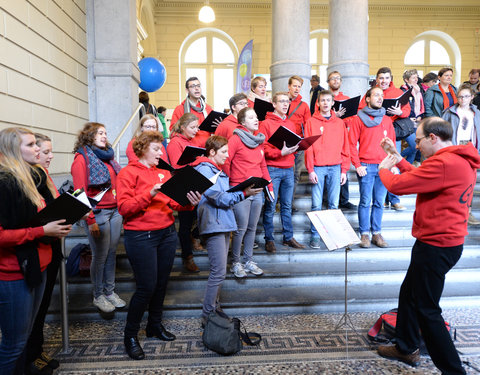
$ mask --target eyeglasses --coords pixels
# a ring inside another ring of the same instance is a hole
[[[457,98],[462,100],[465,99],[469,99],[473,96],[469,95],[461,95],[463,96],[458,96]]]
[[[240,101],[235,104],[235,105],[248,106],[248,102],[246,101]]]
[[[416,138],[415,140],[415,144],[418,145],[421,143],[422,139],[427,138],[427,136],[422,136],[424,137]]]
[[[194,85],[189,85],[188,89],[189,87],[189,89],[194,88],[200,88],[201,86],[201,84],[192,84]]]
[[[288,104],[290,103],[290,100],[279,100],[275,103]]]
[[[142,128],[148,130],[153,129],[151,130],[155,130],[158,128],[154,125],[143,125]]]
[[[341,79],[341,77],[333,76],[335,77],[330,77],[329,80],[335,80],[340,81]]]

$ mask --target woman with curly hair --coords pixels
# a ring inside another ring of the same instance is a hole
[[[83,188],[89,197],[93,197],[102,191],[108,189],[86,220],[86,230],[92,252],[92,261],[90,269],[91,279],[93,286],[93,304],[101,311],[107,313],[112,312],[117,308],[123,308],[126,304],[114,291],[115,282],[116,249],[119,241],[122,223],[122,218],[117,209],[116,190],[116,177],[121,168],[119,164],[114,160],[114,152],[107,139],[107,133],[103,124],[92,122],[87,122],[79,134],[74,147],[75,158],[71,168],[71,172],[75,189]]]

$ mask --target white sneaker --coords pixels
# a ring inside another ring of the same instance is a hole
[[[109,301],[104,294],[99,296],[100,297],[94,298],[93,303],[93,305],[103,312],[107,313],[112,312],[115,310],[115,306],[111,303]]]
[[[106,295],[106,299],[116,308],[122,308],[126,306],[126,302],[123,300],[122,300],[115,292],[110,295]]]
[[[235,274],[233,275],[238,278],[243,278],[247,276],[247,275],[242,264],[238,262],[237,263],[233,263],[230,269],[231,272]]]
[[[257,264],[253,261],[247,261],[249,262],[245,263],[244,268],[245,272],[249,272],[253,274],[254,275],[258,276],[263,274],[263,270],[257,266]]]

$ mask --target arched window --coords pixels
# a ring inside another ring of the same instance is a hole
[[[405,69],[417,69],[421,77],[430,72],[438,73],[440,69],[446,66],[452,66],[455,75],[454,79],[457,86],[460,81],[460,75],[461,61],[460,52],[457,44],[449,35],[439,31],[428,31],[417,36],[406,52],[404,59]]]
[[[226,108],[229,108],[228,102],[230,97],[234,94],[235,84],[236,63],[238,59],[238,50],[233,40],[225,33],[217,29],[207,28],[197,30],[188,36],[182,44],[179,57],[180,61],[180,96],[183,101],[185,92],[184,82],[190,77],[195,76],[199,78],[202,86],[202,93],[206,97],[207,101],[215,110],[222,111]]]
[[[310,33],[310,63],[312,66],[312,75],[317,74],[320,78],[320,85],[325,88],[328,87],[327,82],[328,51],[329,47],[328,33],[327,30],[315,30]]]

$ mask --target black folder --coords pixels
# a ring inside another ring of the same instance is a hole
[[[211,111],[201,124],[200,123],[199,129],[205,131],[212,133],[214,133],[215,132],[218,125],[212,123],[217,119],[220,119],[220,122],[224,120],[229,115],[222,112],[212,111]]]
[[[180,157],[177,162],[178,165],[185,165],[193,162],[198,156],[202,156],[206,154],[206,149],[201,147],[191,146],[186,146]]]
[[[171,172],[175,172],[177,170],[165,161],[166,160],[160,159],[157,165],[157,168],[167,170]]]
[[[344,115],[339,118],[344,119],[353,116],[357,114],[361,96],[356,97],[344,100],[334,101],[333,109],[337,112],[342,108],[346,108],[346,111]]]
[[[63,224],[73,224],[79,220],[89,212],[92,208],[70,193],[69,192],[65,192],[51,202],[34,216],[31,222],[31,226],[42,226],[50,222],[58,220],[64,219],[67,221]]]
[[[408,103],[411,95],[411,91],[412,89],[411,88],[405,92],[400,96],[396,98],[390,99],[384,99],[382,106],[384,108],[387,110],[391,107],[394,106],[398,106],[399,103],[401,107]]]
[[[275,132],[268,140],[269,143],[281,150],[283,147],[285,141],[287,146],[288,147],[292,147],[298,144],[299,146],[298,150],[305,150],[309,148],[321,135],[316,135],[305,138],[302,138],[292,131],[284,126],[280,126]]]
[[[161,186],[160,191],[178,203],[183,206],[189,205],[190,203],[187,197],[187,193],[191,191],[197,191],[201,194],[213,185],[213,182],[196,170],[191,166],[187,166],[178,170],[175,174]]]
[[[267,112],[273,112],[274,108],[272,103],[258,98],[255,98],[254,105],[254,111],[256,112],[258,120],[262,122],[265,118]]]
[[[253,188],[262,188],[266,186],[271,182],[261,177],[249,177],[248,179],[233,187],[228,190],[227,191],[227,192],[231,192],[242,191],[249,187],[253,185]]]

